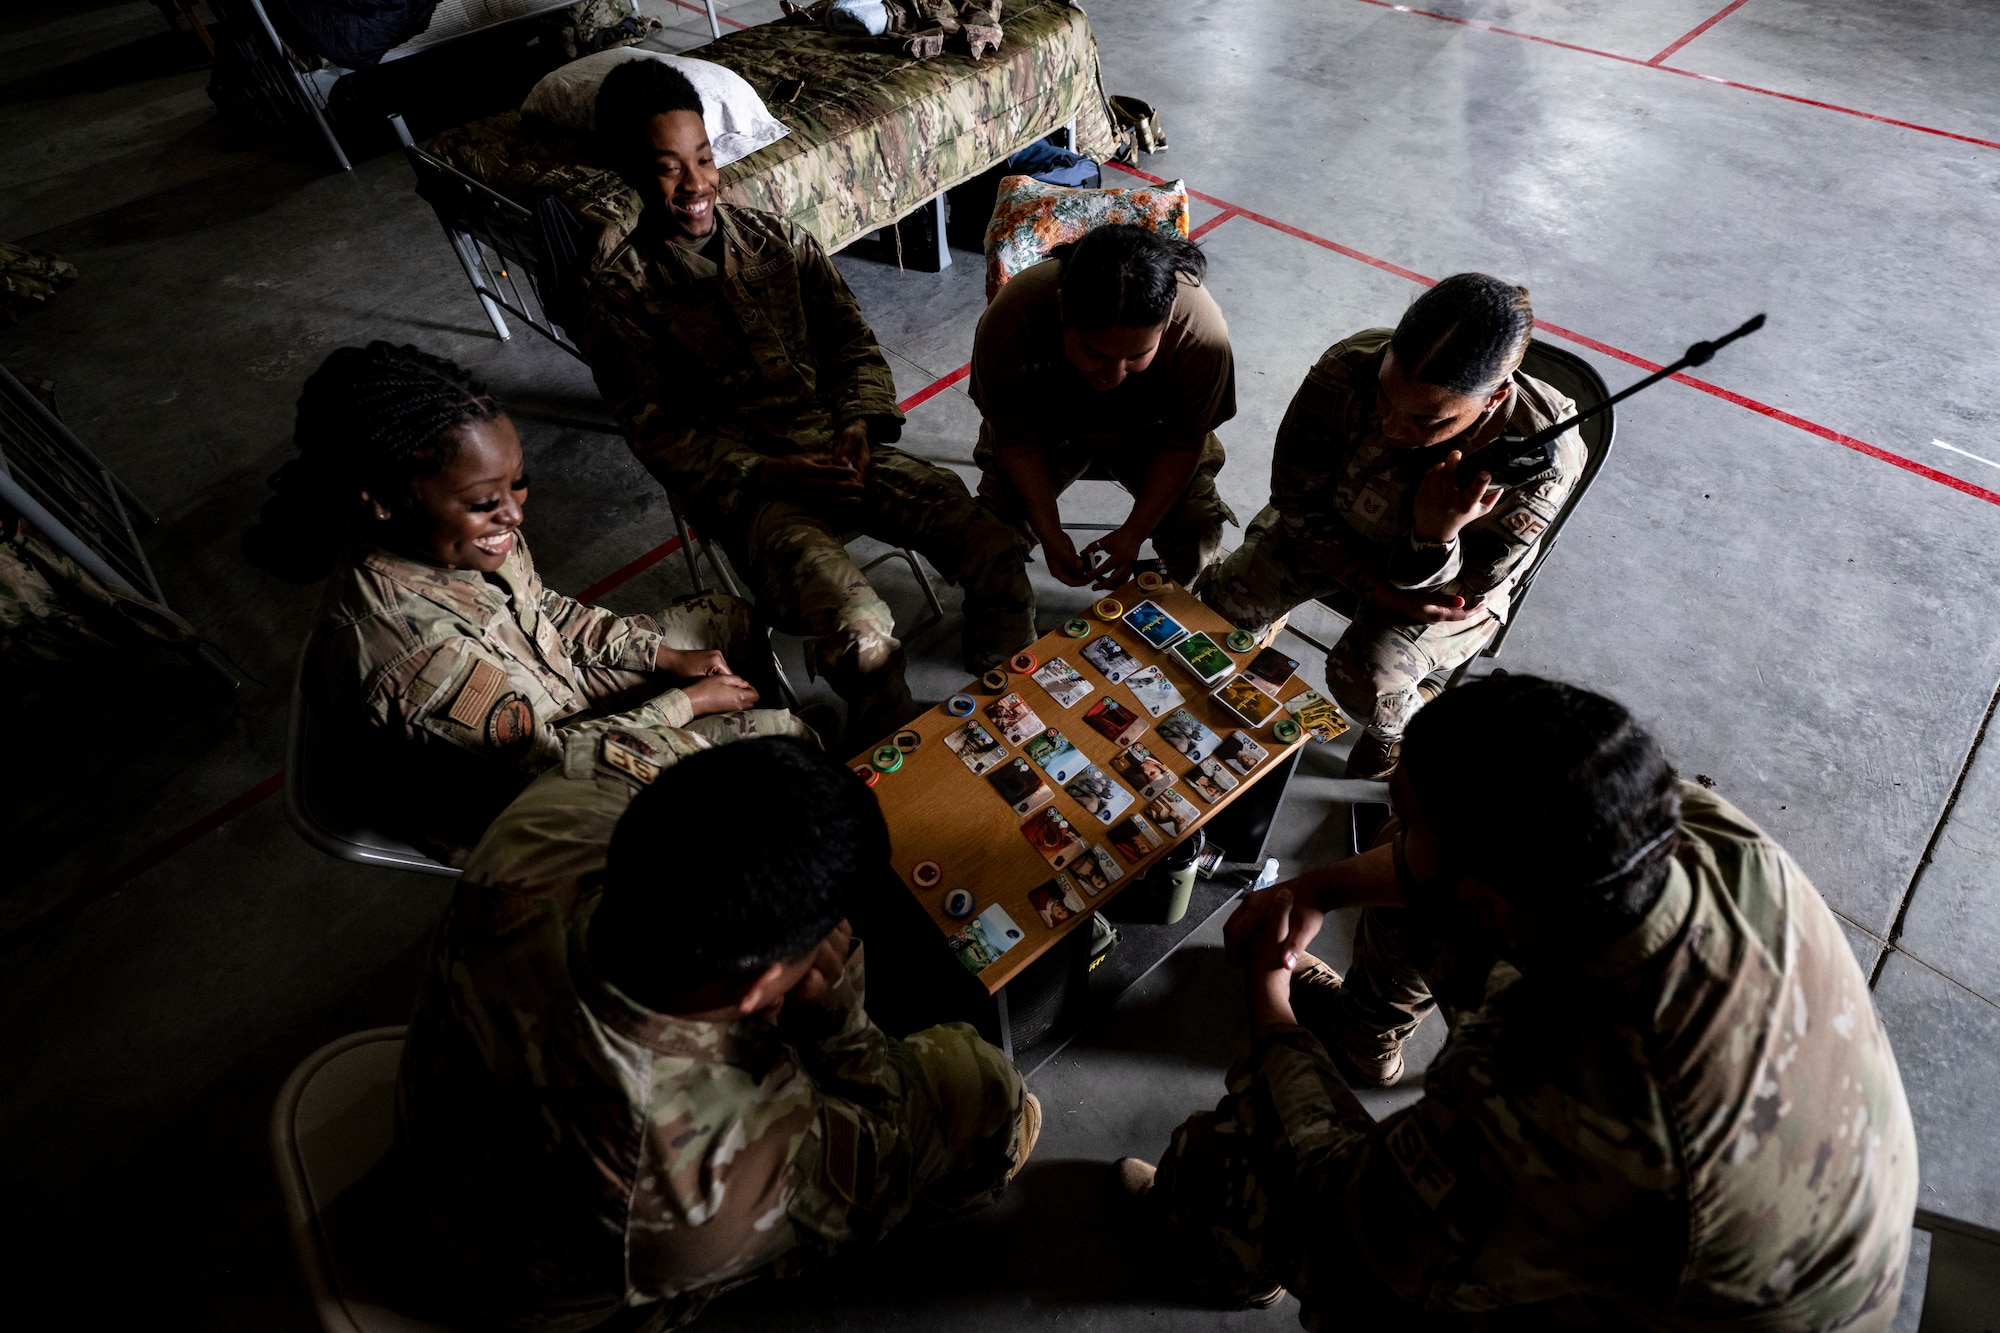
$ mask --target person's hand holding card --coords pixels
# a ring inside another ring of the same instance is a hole
[[[681,687],[689,702],[695,717],[741,711],[754,707],[759,697],[756,688],[743,678],[732,674],[717,674],[705,676]]]
[[[1051,575],[1067,586],[1082,586],[1091,580],[1091,572],[1088,562],[1078,555],[1073,543],[1065,532],[1059,528],[1052,532],[1041,534],[1044,559]]]
[[[1083,559],[1089,563],[1096,578],[1093,590],[1107,590],[1120,587],[1130,578],[1131,570],[1145,539],[1143,534],[1133,534],[1123,527],[1109,533],[1088,545],[1082,553]]]

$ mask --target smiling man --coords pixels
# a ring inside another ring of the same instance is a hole
[[[1112,225],[1099,227],[1003,285],[982,317],[975,342],[970,391],[984,418],[974,458],[981,468],[980,498],[1033,545],[1039,543],[1052,576],[1070,586],[1116,587],[1126,581],[1142,544],[1150,538],[1171,577],[1190,585],[1219,550],[1223,524],[1235,521],[1213,481],[1226,457],[1214,430],[1235,415],[1233,359],[1226,322],[1202,281],[1206,257],[1184,238],[1132,226]],[[1134,496],[1129,516],[1115,529],[1079,552],[1060,524],[1060,494],[1094,467],[1115,478]]]
[[[1276,436],[1269,504],[1251,521],[1243,545],[1213,570],[1202,588],[1203,600],[1240,627],[1263,633],[1303,602],[1324,598],[1352,620],[1327,657],[1326,678],[1337,701],[1362,728],[1347,766],[1349,777],[1380,779],[1395,771],[1404,727],[1448,672],[1484,648],[1508,613],[1512,588],[1585,467],[1585,449],[1574,429],[1557,438],[1555,466],[1511,486],[1489,488],[1485,474],[1461,488],[1454,477],[1460,460],[1510,431],[1527,436],[1576,410],[1571,400],[1519,370],[1534,325],[1527,290],[1484,274],[1464,273],[1441,281],[1411,304],[1396,329],[1366,329],[1327,349],[1296,394]]]
[[[724,204],[699,97],[682,73],[641,57],[618,66],[605,78],[595,106],[599,145],[643,204],[638,216],[606,230],[587,275],[577,338],[636,455],[685,507],[696,530],[722,545],[777,627],[808,637],[807,661],[850,705],[849,734],[855,745],[874,740],[914,715],[892,613],[845,550],[842,536],[855,532],[920,552],[964,593],[966,667],[983,671],[1033,640],[1014,631],[1025,590],[1024,556],[1011,532],[978,506],[957,476],[892,447],[903,421],[889,367],[849,288],[810,234],[773,214]]]

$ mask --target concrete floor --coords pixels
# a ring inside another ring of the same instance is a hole
[[[1750,0],[1683,44],[1721,0],[1441,0],[1429,15],[1360,0],[1092,0],[1108,88],[1154,101],[1175,147],[1141,165],[1201,190],[1214,289],[1231,323],[1241,375],[1223,493],[1246,519],[1263,498],[1272,432],[1304,370],[1328,342],[1394,318],[1426,277],[1480,267],[1527,283],[1542,317],[1616,384],[1763,309],[1771,324],[1686,385],[1664,385],[1621,411],[1619,452],[1566,533],[1503,662],[1595,686],[1635,707],[1686,773],[1702,773],[1794,850],[1845,923],[1894,1038],[1920,1131],[1925,1208],[2000,1226],[2000,1159],[1989,1125],[2000,1076],[2000,757],[1978,743],[2000,679],[2000,621],[1992,613],[2000,416],[1977,388],[2000,378],[1995,200],[2000,191],[2000,10],[1939,0]],[[330,1037],[403,1018],[443,882],[345,866],[309,850],[287,826],[276,791],[290,665],[316,598],[245,568],[235,544],[284,456],[298,383],[330,348],[379,336],[414,341],[476,367],[518,411],[537,480],[529,523],[549,582],[573,591],[603,580],[672,535],[662,495],[615,440],[537,418],[602,416],[584,369],[531,334],[495,341],[399,158],[381,155],[336,175],[317,151],[240,145],[211,114],[205,77],[146,4],[35,4],[0,15],[0,236],[66,254],[83,281],[0,338],[9,368],[56,379],[67,420],[163,517],[146,541],[172,601],[258,678],[226,701],[172,671],[125,688],[121,706],[39,721],[12,766],[0,924],[0,1156],[9,1314],[86,1294],[106,1318],[209,1329],[309,1329],[262,1147],[270,1099],[292,1065]],[[1293,1311],[1225,1317],[1179,1307],[1095,1201],[1100,1162],[1158,1149],[1179,1116],[1214,1099],[1244,1032],[1210,926],[1032,1080],[1052,1110],[1043,1149],[1004,1209],[937,1236],[912,1239],[861,1277],[732,1295],[710,1315],[715,1327],[1288,1327]],[[965,363],[981,298],[976,255],[933,277],[842,258],[908,394]],[[1302,770],[1276,841],[1289,866],[1333,856],[1348,799],[1335,748]],[[914,410],[906,446],[967,470],[977,414],[957,387]],[[957,686],[955,614],[911,645],[920,696]],[[668,559],[603,595],[618,610],[656,607],[687,585]],[[650,0],[683,48],[706,30],[682,5]],[[1068,506],[1082,520],[1116,513],[1113,495],[1085,487]],[[920,606],[908,578],[885,570],[887,596],[908,617]],[[761,22],[776,4],[755,0],[728,13]],[[1050,588],[1051,621],[1080,600]]]

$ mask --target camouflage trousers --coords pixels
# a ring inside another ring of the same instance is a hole
[[[1216,558],[1221,546],[1224,525],[1238,521],[1217,490],[1215,476],[1227,459],[1219,439],[1211,432],[1205,437],[1196,471],[1183,493],[1150,536],[1169,576],[1185,587]],[[1155,455],[1139,442],[1111,446],[1064,442],[1046,450],[1044,456],[1058,497],[1078,480],[1110,478],[1134,495],[1142,489]],[[1020,498],[999,462],[988,428],[983,423],[973,459],[980,469],[979,500],[1015,530],[1026,551],[1032,551],[1039,540]],[[1027,590],[1020,628],[1026,631],[1025,643],[1034,640],[1034,602],[1024,574],[1022,587]]]
[[[1204,602],[1238,626],[1260,633],[1273,621],[1305,602],[1324,599],[1352,619],[1327,656],[1326,679],[1336,702],[1363,729],[1385,741],[1397,740],[1422,702],[1417,687],[1428,676],[1450,671],[1477,654],[1491,639],[1499,623],[1489,611],[1459,623],[1413,624],[1356,598],[1337,577],[1286,537],[1274,509],[1267,506],[1250,522],[1243,544],[1207,575],[1199,592]]]
[[[947,580],[964,588],[965,652],[969,669],[984,670],[1033,641],[1032,632],[1015,640],[995,623],[1010,623],[1026,593],[1025,557],[1012,532],[979,506],[957,476],[888,445],[872,448],[864,499],[846,511],[825,510],[789,499],[742,496],[724,514],[698,509],[691,517],[699,529],[717,534],[733,563],[749,581],[760,608],[782,631],[817,638],[853,631],[864,655],[897,651],[893,613],[846,550],[845,539],[856,534],[920,552]]]

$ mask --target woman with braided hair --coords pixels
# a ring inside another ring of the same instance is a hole
[[[610,726],[688,730],[690,748],[743,735],[812,733],[786,711],[750,710],[761,694],[731,663],[770,673],[768,645],[745,602],[701,595],[652,616],[619,616],[544,587],[520,532],[528,489],[520,439],[499,402],[460,367],[411,347],[379,342],[334,351],[303,386],[294,437],[300,454],[272,479],[276,494],[243,542],[252,562],[296,582],[331,576],[311,642],[305,680],[331,716],[352,724],[380,758],[384,781],[404,788],[384,801],[412,841],[440,859],[459,862],[491,818],[536,773],[562,759],[576,724],[594,716]]]

